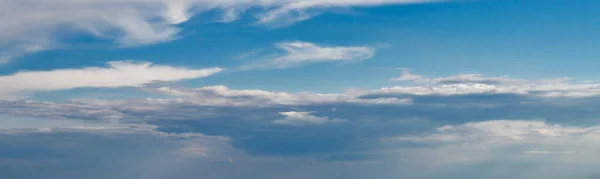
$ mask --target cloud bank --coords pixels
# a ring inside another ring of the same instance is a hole
[[[370,90],[356,90],[338,94],[324,94],[307,92],[293,93],[243,89],[233,89],[223,86],[210,86],[198,88],[142,87],[145,92],[161,94],[156,98],[111,100],[105,99],[73,99],[61,102],[25,101],[0,101],[0,112],[9,116],[28,116],[40,119],[94,121],[102,126],[74,126],[69,122],[65,128],[19,130],[12,128],[6,135],[82,133],[105,136],[131,136],[116,141],[140,138],[134,135],[158,136],[151,145],[169,146],[159,156],[172,157],[183,152],[192,156],[177,164],[157,162],[156,166],[178,166],[171,170],[188,178],[201,176],[239,178],[223,170],[234,169],[239,173],[248,174],[252,171],[274,171],[269,174],[256,174],[257,177],[280,176],[272,167],[280,167],[281,171],[294,172],[290,178],[332,178],[330,170],[339,169],[336,175],[351,178],[375,177],[380,178],[557,178],[593,178],[598,175],[594,154],[599,144],[598,131],[600,124],[596,119],[598,102],[597,83],[574,83],[570,80],[534,80],[503,77],[501,81],[491,82],[482,74],[477,80],[467,79],[456,80],[455,76],[422,79],[452,79],[452,83],[440,80],[424,83],[415,82],[399,86]],[[183,165],[214,169],[207,173],[197,173],[193,167],[184,170]],[[196,144],[190,138],[214,142]],[[32,167],[16,167],[22,170]],[[19,159],[25,161],[43,161]]]

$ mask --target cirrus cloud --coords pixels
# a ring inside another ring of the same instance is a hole
[[[178,34],[181,30],[178,25],[187,21],[196,14],[212,11],[224,12],[219,21],[226,22],[234,21],[248,9],[261,9],[256,11],[257,24],[280,26],[307,19],[316,15],[328,8],[341,7],[372,6],[432,2],[437,0],[334,0],[330,1],[298,0],[283,0],[279,1],[267,0],[162,0],[107,0],[103,1],[93,0],[23,0],[19,1],[3,0],[0,3],[0,45],[0,63],[6,63],[13,59],[27,54],[49,49],[60,48],[61,42],[65,37],[63,31],[75,32],[113,41],[122,46],[130,46],[145,45],[166,42],[179,38]]]
[[[333,62],[338,61],[345,62],[358,61],[372,58],[375,54],[375,48],[366,46],[322,46],[307,42],[295,41],[297,42],[281,42],[276,44],[277,47],[285,52],[285,54],[281,55],[265,60],[254,62],[241,67],[241,69],[247,70],[254,69],[280,69],[296,67],[313,63]]]

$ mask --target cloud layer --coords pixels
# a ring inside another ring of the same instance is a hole
[[[482,74],[474,80],[470,77],[457,80],[455,76],[435,78],[420,77],[419,79],[436,79],[423,83],[419,82],[374,90],[356,90],[338,94],[272,92],[261,90],[233,89],[223,86],[211,86],[198,88],[142,87],[145,92],[160,94],[161,98],[112,100],[90,99],[74,99],[61,102],[21,101],[0,101],[0,113],[15,116],[28,116],[42,119],[95,121],[104,125],[98,126],[21,130],[11,129],[6,135],[33,133],[51,134],[69,132],[80,132],[97,135],[144,135],[162,136],[161,141],[179,143],[163,152],[168,156],[184,152],[197,156],[177,165],[168,162],[163,165],[187,166],[191,165],[219,170],[229,167],[241,172],[257,170],[288,163],[290,168],[279,166],[283,170],[299,172],[290,178],[309,177],[302,170],[317,178],[331,178],[331,172],[318,172],[314,167],[330,170],[340,167],[339,175],[351,178],[377,177],[382,178],[469,178],[592,178],[598,175],[596,160],[589,158],[598,146],[597,103],[596,83],[574,83],[558,80],[528,80],[503,77],[492,82]],[[196,137],[204,140],[207,135],[221,139],[203,146],[185,142]],[[227,172],[197,174],[190,169],[175,172],[189,176],[214,176],[225,177]],[[226,176],[234,179],[241,176]]]

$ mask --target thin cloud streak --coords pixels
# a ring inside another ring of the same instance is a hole
[[[282,69],[298,67],[316,63],[339,62],[348,62],[359,61],[369,59],[375,56],[375,48],[366,46],[323,46],[308,42],[295,41],[297,42],[281,42],[274,45],[283,52],[283,54],[264,60],[252,62],[237,69],[240,70],[250,70],[273,69]]]
[[[119,61],[112,62],[108,62],[107,67],[91,67],[79,69],[63,69],[48,71],[34,71],[20,72],[6,76],[0,76],[0,86],[5,87],[0,90],[0,98],[9,98],[14,97],[20,93],[29,92],[50,91],[89,87],[117,88],[118,87],[135,87],[154,82],[165,81],[177,81],[189,79],[203,78],[225,70],[221,68],[191,69],[152,64],[147,62]]]

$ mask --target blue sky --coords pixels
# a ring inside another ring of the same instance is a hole
[[[600,42],[598,13],[600,2],[589,0],[568,1],[408,0],[283,0],[279,1],[225,0],[88,0],[18,1],[0,0],[0,106],[0,172],[11,178],[187,178],[408,178],[598,178],[595,149],[600,145],[598,101],[600,86],[597,75]]]

